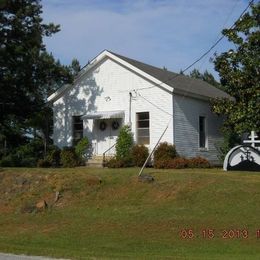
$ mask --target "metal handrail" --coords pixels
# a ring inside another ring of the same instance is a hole
[[[109,152],[114,146],[115,148],[116,143],[110,147],[104,152],[103,153],[103,161],[102,162],[104,167],[105,161],[105,157],[107,152]]]

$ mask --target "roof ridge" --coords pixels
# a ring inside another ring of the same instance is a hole
[[[208,82],[201,79],[190,77],[190,76],[174,72],[145,63],[116,53],[111,51],[107,51],[112,54],[133,66],[141,70],[151,76],[157,79],[171,87],[175,89],[179,89],[181,91],[188,92],[196,95],[203,96],[210,98],[220,97],[231,98],[228,94],[222,90],[214,86]]]
[[[169,88],[173,88],[176,94],[190,93],[194,97],[206,99],[219,97],[226,98],[230,98],[232,97],[222,90],[201,79],[193,78],[187,75],[181,74],[164,69],[133,59],[127,57],[116,53],[106,49],[107,50],[103,50],[98,56],[91,60],[93,61],[102,55],[102,59],[109,54],[113,55],[120,60],[132,66],[141,71],[147,75],[161,82],[159,85],[166,84]],[[58,96],[63,94],[68,87],[64,88],[61,88],[47,98],[49,102]],[[72,85],[86,73],[90,67],[88,67],[91,63],[83,67],[74,81]],[[159,86],[157,84],[153,86]]]
[[[130,60],[144,65],[155,68],[155,69],[162,70],[160,71],[171,73],[177,75],[187,76],[188,75],[183,75],[176,72],[174,72],[170,70],[158,67],[144,62],[131,58],[125,56],[111,51],[110,50],[106,50],[110,53],[120,58],[123,58],[125,60]]]
[[[202,80],[204,79],[189,77],[191,76],[179,73],[166,69],[155,66],[138,60],[126,57],[126,56],[119,54],[116,53],[109,50],[106,50],[110,53],[126,61],[129,60],[137,63],[142,64],[161,71],[162,72],[166,74],[173,74],[171,75],[177,78],[178,77],[183,78],[196,81],[198,82],[202,82],[211,86],[212,87],[217,88],[206,81]],[[169,78],[168,81],[174,80],[174,78]],[[148,72],[149,75],[154,76],[153,74],[149,74]],[[167,82],[166,80],[165,84]]]

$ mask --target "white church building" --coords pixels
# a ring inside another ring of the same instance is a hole
[[[218,163],[218,146],[221,140],[220,128],[222,124],[222,119],[211,112],[210,107],[210,98],[231,98],[228,94],[201,80],[178,74],[143,63],[105,50],[96,57],[86,66],[80,72],[73,84],[64,86],[48,97],[48,101],[52,104],[54,117],[54,144],[60,147],[72,146],[85,135],[91,141],[91,155],[102,155],[106,152],[112,153],[121,126],[127,124],[131,127],[136,144],[145,144],[150,150],[154,147],[167,125],[169,125],[161,141],[170,143],[175,145],[178,153],[182,156],[189,157],[201,156],[214,163]]]

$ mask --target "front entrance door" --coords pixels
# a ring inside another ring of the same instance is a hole
[[[116,140],[118,136],[119,130],[121,123],[122,119],[100,119],[94,121],[94,133],[95,145],[94,154],[97,155],[101,155],[117,142],[116,141]]]

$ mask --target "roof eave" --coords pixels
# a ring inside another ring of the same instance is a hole
[[[154,84],[155,87],[160,87],[163,89],[167,90],[168,92],[172,92],[174,88],[161,81],[154,77],[148,74],[120,58],[118,57],[112,53],[106,50],[105,50],[102,52],[97,56],[88,64],[84,67],[82,69],[78,76],[74,81],[72,84],[67,84],[62,87],[59,89],[54,93],[47,98],[48,103],[49,102],[54,102],[61,97],[64,92],[70,87],[78,83],[79,80],[91,69],[95,66],[102,60],[106,57],[108,57],[124,66],[145,78]]]
[[[101,60],[107,55],[108,51],[106,50],[102,52],[97,56],[90,62],[85,66],[83,67],[76,78],[72,84],[66,84],[64,85],[55,92],[48,97],[47,100],[49,102],[54,102],[61,97],[64,92],[66,92],[67,89],[78,83],[81,78],[92,68]]]
[[[202,95],[197,94],[187,91],[178,89],[171,86],[151,75],[145,72],[137,67],[126,61],[122,59],[116,55],[106,50],[104,50],[98,55],[89,63],[84,67],[82,69],[72,84],[67,84],[62,87],[59,89],[54,93],[47,98],[48,102],[54,102],[60,98],[70,87],[72,87],[77,84],[86,73],[94,67],[102,60],[106,57],[108,57],[114,61],[118,63],[129,70],[134,72],[149,81],[153,84],[151,87],[158,87],[168,92],[169,93],[175,93],[181,95],[186,95],[191,97],[198,98],[204,100],[208,100],[215,98],[213,97]],[[234,98],[230,97],[220,97],[215,97],[216,98],[227,98],[232,100]]]
[[[186,96],[202,100],[207,101],[209,101],[215,98],[226,98],[232,100],[234,99],[231,97],[212,97],[204,95],[202,95],[198,94],[183,90],[177,89],[175,89],[173,93],[180,95],[182,95],[184,97]]]
[[[47,98],[47,102],[51,103],[56,101],[57,99],[61,97],[64,92],[70,87],[73,85],[70,84],[66,84],[64,85],[57,90],[57,91],[52,94]]]

